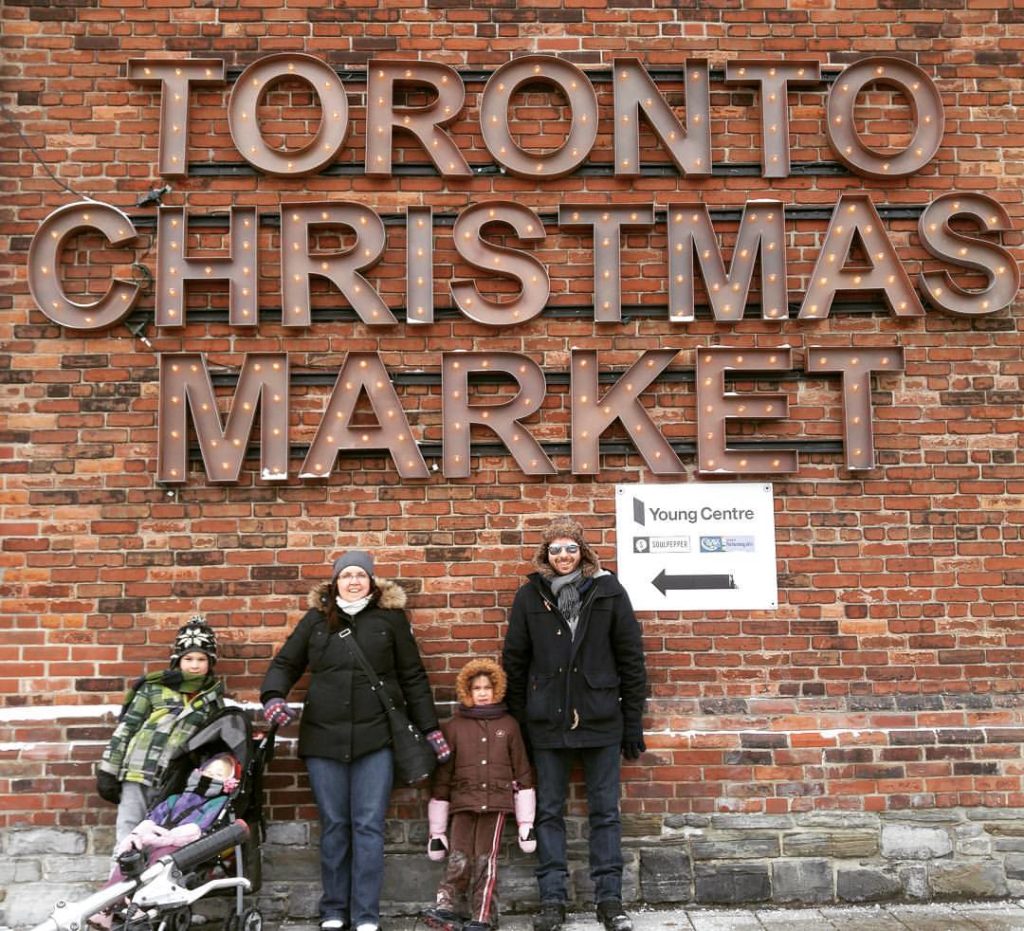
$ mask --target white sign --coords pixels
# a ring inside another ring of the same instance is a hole
[[[778,604],[773,491],[771,483],[694,484],[616,485],[617,572],[636,610],[695,610],[774,609]]]

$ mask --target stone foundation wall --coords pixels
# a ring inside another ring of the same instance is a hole
[[[1024,809],[961,808],[891,813],[811,813],[783,815],[680,815],[659,819],[626,817],[624,821],[626,864],[624,895],[628,902],[652,905],[769,903],[783,905],[997,897],[1024,894]],[[30,828],[7,830],[0,841],[0,924],[17,929],[44,919],[57,900],[82,898],[106,877],[112,834],[109,827],[72,829]],[[314,918],[319,891],[316,823],[309,821],[270,824],[263,848],[263,885],[253,898],[269,920]],[[391,820],[382,907],[385,914],[409,914],[431,901],[442,868],[425,857],[426,825],[424,821]],[[499,889],[503,912],[527,911],[537,902],[532,859],[518,852],[510,829],[500,871]],[[574,899],[580,905],[590,902],[584,819],[572,818],[569,825]],[[205,899],[198,910],[216,919],[229,908],[228,899]]]

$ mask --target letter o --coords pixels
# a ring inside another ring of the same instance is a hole
[[[549,56],[531,55],[513,60],[495,71],[484,88],[480,109],[481,129],[486,147],[495,160],[514,175],[533,178],[554,178],[569,174],[587,159],[596,141],[598,126],[598,110],[596,94],[590,81],[584,72],[573,64]],[[572,112],[572,125],[563,145],[553,152],[537,155],[526,152],[513,140],[508,123],[508,109],[511,99],[521,86],[528,83],[546,83],[559,87],[568,99]]]
[[[857,174],[871,178],[888,178],[909,176],[924,167],[935,155],[940,147],[944,125],[942,102],[937,88],[928,75],[919,68],[900,59],[875,57],[851,65],[836,80],[830,91],[827,103],[826,133],[830,144],[839,160]],[[858,94],[869,84],[887,85],[905,93],[915,117],[916,128],[912,139],[902,152],[889,156],[877,152],[862,141],[855,126],[855,107]]]
[[[348,127],[348,106],[344,88],[336,72],[315,56],[296,53],[281,53],[266,57],[252,64],[243,71],[231,92],[228,109],[228,123],[233,142],[244,159],[258,169],[276,176],[297,176],[316,172],[332,161],[344,143]],[[319,99],[322,113],[319,128],[315,136],[307,145],[293,151],[285,152],[269,147],[263,138],[257,115],[259,103],[269,86],[284,78],[297,78],[308,84]]]

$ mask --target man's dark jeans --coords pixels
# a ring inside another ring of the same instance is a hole
[[[585,779],[589,826],[589,864],[596,902],[621,898],[623,861],[621,848],[620,787],[620,748],[617,742],[612,746],[580,749],[534,750],[534,760],[537,772],[537,810],[536,825],[538,865],[536,871],[541,902],[566,902],[568,897],[567,882],[568,878],[565,811],[570,771],[575,758],[581,759]]]

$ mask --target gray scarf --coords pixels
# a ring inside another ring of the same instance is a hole
[[[582,570],[578,568],[572,572],[566,575],[554,577],[551,581],[551,589],[557,600],[559,610],[569,626],[573,638],[578,625],[581,605],[580,596],[577,584],[582,578]]]

